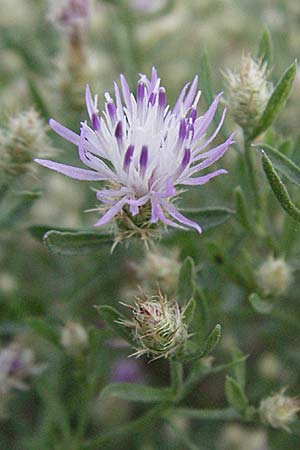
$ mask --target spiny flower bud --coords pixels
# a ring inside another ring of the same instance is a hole
[[[260,267],[256,275],[256,280],[258,285],[265,295],[277,296],[285,293],[291,283],[292,279],[292,271],[289,265],[285,262],[283,258],[279,258],[269,257]]]
[[[42,154],[48,154],[51,148],[47,134],[47,126],[34,109],[30,109],[9,117],[6,128],[0,130],[0,146],[1,156],[0,167],[6,176],[16,176],[25,173],[30,169],[33,158]]]
[[[243,55],[239,70],[234,71],[228,70],[223,74],[226,82],[228,92],[227,99],[227,103],[230,111],[236,123],[246,130],[250,130],[256,126],[265,108],[273,90],[273,86],[271,82],[267,81],[267,64],[256,61],[249,55]]]
[[[289,424],[295,420],[298,412],[300,411],[300,402],[298,398],[294,398],[284,395],[286,388],[284,388],[278,393],[273,396],[268,397],[262,400],[259,409],[260,416],[262,421],[270,425],[274,428],[282,428],[287,431],[290,431]]]
[[[132,329],[136,346],[136,351],[132,356],[140,357],[145,354],[154,359],[163,357],[168,358],[174,356],[183,350],[185,343],[189,337],[186,324],[184,322],[184,318],[185,308],[182,312],[177,302],[170,302],[159,292],[157,296],[148,297],[145,299],[136,298],[135,306],[124,305],[132,309],[133,317],[132,321],[122,320],[119,322]]]
[[[79,354],[87,345],[88,341],[88,337],[86,331],[81,324],[72,321],[68,321],[65,325],[62,331],[61,336],[61,343],[65,349],[67,353],[74,356]]]

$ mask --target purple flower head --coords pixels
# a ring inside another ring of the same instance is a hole
[[[78,30],[85,30],[88,26],[91,11],[91,0],[64,0],[60,5],[53,5],[53,11],[50,17],[51,22],[58,28],[63,32],[71,35]]]
[[[75,179],[93,181],[106,181],[107,187],[97,191],[97,199],[105,205],[106,211],[94,226],[103,226],[126,209],[133,219],[148,207],[150,224],[161,222],[166,225],[184,229],[193,227],[201,234],[201,227],[181,214],[172,203],[182,187],[203,185],[216,176],[227,172],[222,168],[203,175],[198,174],[221,158],[233,141],[233,135],[216,147],[207,149],[217,135],[224,121],[225,109],[219,124],[213,133],[208,138],[206,133],[214,117],[221,94],[217,96],[208,109],[202,116],[197,117],[196,110],[200,95],[197,76],[192,82],[185,85],[172,110],[167,104],[165,89],[161,87],[156,69],[153,67],[151,80],[142,74],[138,83],[136,98],[130,91],[125,76],[120,76],[121,91],[115,82],[114,86],[115,100],[109,94],[105,94],[106,101],[103,113],[99,116],[97,105],[97,95],[93,100],[88,85],[86,89],[86,103],[91,126],[84,121],[81,125],[80,136],[51,119],[49,124],[55,132],[78,147],[80,161],[88,168],[74,167],[47,160],[35,159],[39,164]]]
[[[113,364],[111,372],[111,382],[132,383],[138,383],[143,381],[143,376],[142,372],[141,365],[138,361],[130,359],[119,359]]]

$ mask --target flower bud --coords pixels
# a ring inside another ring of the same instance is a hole
[[[88,341],[88,337],[86,331],[81,324],[72,321],[68,321],[65,325],[62,331],[61,336],[61,343],[65,349],[67,353],[73,356],[80,354],[83,349],[87,347]]]
[[[275,258],[271,257],[260,266],[256,275],[256,280],[259,287],[265,295],[278,296],[284,294],[287,290],[291,283],[292,279],[292,271],[290,266],[281,258]]]
[[[24,174],[31,169],[31,164],[34,157],[45,155],[49,154],[50,146],[47,134],[47,126],[34,109],[30,109],[9,117],[6,128],[0,130],[0,147],[2,155],[0,165],[0,167],[6,176],[10,177]]]
[[[230,111],[236,123],[240,125],[244,129],[249,131],[256,126],[265,108],[273,90],[273,86],[271,82],[267,81],[267,64],[255,61],[250,55],[243,55],[240,67],[238,71],[232,71],[228,69],[224,76],[227,87],[227,103]]]
[[[287,431],[289,431],[289,424],[295,420],[298,412],[300,411],[300,402],[298,398],[294,398],[284,395],[286,388],[283,388],[280,392],[261,401],[259,409],[261,420],[265,423],[270,425],[274,428],[282,428]]]
[[[134,306],[125,305],[132,309],[133,317],[132,321],[123,320],[119,322],[132,329],[136,346],[136,351],[133,355],[139,357],[145,354],[153,359],[157,359],[163,357],[168,358],[173,356],[183,350],[184,345],[188,338],[187,326],[184,322],[184,309],[182,312],[177,302],[170,302],[159,292],[158,296],[147,297],[145,300],[137,298]]]

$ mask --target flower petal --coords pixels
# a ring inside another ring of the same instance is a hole
[[[98,173],[98,172],[71,166],[63,164],[48,160],[36,159],[34,161],[43,166],[55,171],[63,174],[71,178],[79,180],[87,180],[91,181],[102,180],[107,179]]]
[[[102,226],[109,222],[115,215],[119,213],[126,202],[127,202],[128,198],[126,196],[113,205],[112,208],[109,209],[94,225],[95,227],[100,226]]]
[[[200,235],[202,232],[202,230],[199,224],[189,219],[184,216],[171,204],[165,201],[161,201],[164,208],[168,213],[170,215],[175,219],[180,222],[189,227],[195,228],[198,232]]]
[[[75,133],[62,125],[53,119],[49,119],[49,124],[53,131],[54,131],[59,135],[68,141],[76,145],[80,144],[79,143],[80,137]]]
[[[205,184],[213,178],[219,175],[228,173],[227,170],[223,169],[220,169],[213,172],[203,176],[192,178],[186,179],[186,180],[181,182],[181,184],[186,185],[201,185]]]

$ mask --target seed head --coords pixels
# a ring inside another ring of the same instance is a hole
[[[286,388],[283,388],[280,392],[261,401],[259,409],[260,416],[262,421],[270,425],[274,428],[282,428],[287,431],[290,431],[289,424],[295,420],[298,412],[300,411],[300,402],[298,398],[294,398],[284,395]]]
[[[226,100],[229,109],[236,123],[240,125],[244,129],[249,131],[256,126],[265,108],[273,90],[273,86],[271,82],[267,81],[267,64],[256,61],[249,55],[243,55],[239,69],[235,71],[228,70],[223,74],[224,76],[228,91]]]

